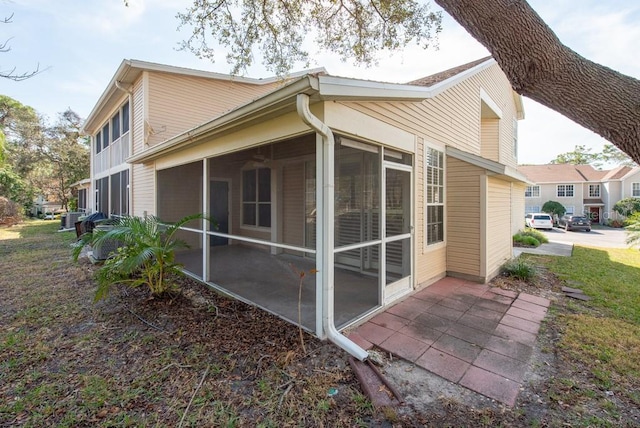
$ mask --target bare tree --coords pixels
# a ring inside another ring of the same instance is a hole
[[[20,81],[28,79],[36,75],[41,71],[38,64],[35,70],[29,72],[17,73],[15,67],[10,70],[0,70],[0,78],[4,78],[16,81]],[[0,53],[5,53],[10,51],[11,49],[9,42],[12,39],[10,38],[5,41],[0,43]],[[3,18],[0,23],[7,24],[12,23],[13,14],[8,17]]]
[[[441,16],[419,0],[263,0],[259,2],[236,0],[194,0],[192,6],[178,16],[182,26],[190,26],[194,32],[182,45],[201,57],[214,59],[213,41],[229,48],[227,59],[235,73],[245,70],[252,62],[254,49],[261,51],[266,67],[282,75],[297,61],[306,61],[310,55],[300,46],[311,29],[315,30],[316,42],[320,47],[335,52],[343,59],[352,59],[356,64],[373,64],[379,51],[401,49],[413,41],[425,46],[434,43],[441,27]],[[588,60],[564,45],[525,0],[434,0],[488,49],[504,71],[517,92],[541,103],[604,137],[630,156],[635,162],[640,162],[640,81]]]

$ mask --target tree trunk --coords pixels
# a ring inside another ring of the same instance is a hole
[[[640,81],[588,60],[562,44],[555,34],[524,0],[434,0],[472,35],[489,50],[507,76],[516,92],[539,102],[602,136],[626,153],[636,162],[640,164]],[[541,144],[554,144],[546,141]]]

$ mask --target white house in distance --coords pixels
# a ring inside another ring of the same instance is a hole
[[[241,300],[259,306],[336,343],[360,359],[364,351],[338,333],[413,292],[449,275],[485,282],[497,274],[501,265],[512,256],[512,234],[523,226],[525,178],[517,172],[517,121],[523,118],[522,102],[493,58],[486,58],[404,85],[330,76],[322,69],[290,75],[286,80],[244,78],[133,60],[123,61],[86,121],[84,129],[92,138],[90,205],[110,215],[155,215],[168,222],[199,212],[209,213],[218,223],[217,229],[205,221],[192,221],[180,235],[191,247],[177,255],[189,275]],[[298,319],[298,271],[318,271],[306,276],[301,300],[302,316]]]
[[[548,201],[557,201],[565,207],[567,214],[584,214],[589,215],[593,223],[605,224],[610,220],[620,219],[619,214],[613,211],[613,207],[619,200],[630,197],[640,197],[640,167],[632,167],[622,166],[609,170],[598,170],[590,165],[551,164],[549,165],[522,165],[518,167],[519,172],[526,176],[532,184],[527,186],[525,192],[526,212],[540,212],[544,203]]]

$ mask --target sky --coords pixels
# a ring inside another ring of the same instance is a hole
[[[7,72],[15,68],[16,74],[40,68],[41,72],[32,78],[19,82],[0,78],[0,94],[6,95],[34,108],[53,122],[58,114],[70,108],[83,117],[87,117],[123,59],[135,59],[228,74],[231,69],[222,51],[215,63],[200,59],[190,52],[178,50],[179,43],[191,36],[188,28],[178,29],[177,13],[185,10],[193,0],[130,0],[127,8],[121,0],[0,0],[0,17],[11,17],[11,23],[0,25],[0,41],[8,41],[9,51],[0,54],[0,70]],[[583,56],[627,75],[640,79],[640,3],[635,0],[529,0],[530,4],[555,32],[563,43]],[[331,75],[401,83],[409,81],[487,56],[489,52],[445,13],[437,50],[411,46],[398,53],[381,55],[376,66],[367,67],[341,62],[335,53],[320,51],[310,44],[313,60],[311,67],[323,66]],[[583,145],[598,153],[607,141],[561,115],[529,99],[524,98],[525,120],[519,122],[519,164],[544,164],[555,158],[558,154],[572,151],[576,145]],[[244,75],[257,78],[272,76],[258,60]],[[441,10],[433,3],[433,10]]]

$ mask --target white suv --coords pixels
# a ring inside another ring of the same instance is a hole
[[[550,214],[543,213],[528,213],[525,217],[525,223],[527,227],[538,229],[543,229],[552,230],[553,226],[553,220]]]

